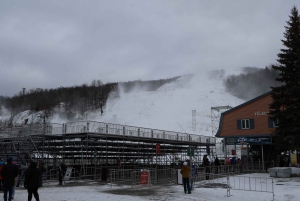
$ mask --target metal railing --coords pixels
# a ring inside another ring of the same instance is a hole
[[[214,165],[206,167],[208,170],[209,168],[209,172],[216,174],[222,173],[225,174],[235,174],[252,173],[267,172],[269,167],[270,168],[275,167],[279,167],[279,161],[266,161],[263,163],[259,161],[246,161],[245,163],[227,164],[223,164],[219,166],[214,166]],[[199,169],[203,169],[204,171],[204,167],[197,168]]]
[[[88,179],[101,180],[103,168],[106,168],[107,180],[111,186],[116,185],[129,185],[134,189],[138,187],[166,185],[173,185],[177,183],[177,179],[178,169],[172,168],[156,169],[158,168],[142,169],[110,169],[106,167],[94,166],[96,167],[85,167],[80,171],[80,175],[76,175],[75,169],[73,167],[70,179],[72,180],[81,179]],[[265,177],[256,177],[236,175],[227,171],[222,173],[222,169],[217,175],[215,172],[215,166],[211,166],[206,169],[206,167],[198,168],[191,179],[192,184],[192,188],[207,187],[225,188],[227,192],[227,197],[231,196],[231,190],[252,191],[272,194],[273,200],[275,196],[274,189],[274,183],[273,178]],[[47,176],[48,180],[57,180],[58,178],[57,174],[59,169],[54,168],[47,171]]]
[[[80,133],[84,132],[104,134],[109,134],[129,136],[136,137],[151,138],[162,139],[182,141],[196,142],[205,143],[210,143],[214,144],[216,142],[215,137],[183,133],[173,131],[169,131],[154,129],[138,127],[124,125],[107,123],[102,122],[88,121],[79,121],[77,122],[68,122],[64,124],[62,130],[66,133]]]
[[[80,133],[85,132],[96,133],[111,134],[129,136],[150,138],[165,139],[183,141],[201,142],[205,143],[209,142],[210,143],[215,143],[215,138],[213,137],[198,135],[183,133],[171,131],[167,131],[154,129],[138,127],[124,125],[105,123],[101,122],[87,121],[81,121],[77,122],[68,122],[63,125],[66,129],[61,128],[67,133]]]
[[[173,131],[169,131],[154,129],[124,125],[107,123],[102,122],[88,121],[79,121],[75,122],[69,122],[62,124],[55,123],[37,124],[28,125],[27,127],[23,127],[3,128],[0,132],[0,137],[16,136],[27,129],[27,134],[51,134],[56,135],[72,133],[83,133],[85,132],[97,134],[108,134],[130,136],[135,137],[150,138],[171,140],[192,142],[207,143],[215,144],[216,142],[215,137],[200,135],[177,132]]]
[[[45,180],[52,181],[57,180],[58,182],[58,171],[59,173],[58,167],[57,167],[47,170],[44,177],[45,177]],[[72,168],[72,171],[70,176],[70,180],[74,180],[82,178],[80,176],[80,175],[79,171],[78,174],[74,168]]]
[[[275,194],[274,191],[274,183],[273,178],[265,177],[254,177],[237,175],[225,174],[216,174],[208,172],[203,171],[199,171],[194,176],[191,181],[192,183],[191,182],[192,187],[217,187],[226,188],[228,197],[231,196],[231,190],[254,191],[256,192],[271,193],[274,201]]]
[[[230,178],[228,179],[229,183],[228,185],[230,188],[228,189],[237,190],[252,191],[259,192],[263,192],[272,193],[273,197],[273,201],[274,199],[274,183],[273,178],[252,177],[247,176],[227,176]],[[229,195],[230,197],[230,193],[229,191]]]
[[[175,183],[177,177],[176,174],[177,171],[173,171],[175,170],[171,168],[159,169],[154,169],[156,168],[152,169],[138,169],[140,170],[132,169],[126,169],[122,170],[118,169],[111,169],[109,175],[109,180],[112,187],[113,184],[126,185],[138,186],[163,185],[170,185]]]

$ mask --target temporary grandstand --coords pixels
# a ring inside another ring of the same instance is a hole
[[[67,167],[73,167],[77,171],[80,176],[96,174],[96,170],[123,169],[136,169],[134,170],[157,168],[174,168],[179,165],[182,161],[191,160],[195,163],[201,163],[204,154],[213,150],[216,141],[214,137],[146,128],[92,121],[79,121],[77,122],[69,122],[62,124],[42,123],[44,124],[15,125],[8,127],[2,127],[0,131],[0,155],[4,161],[9,156],[13,156],[18,163],[25,166],[30,161],[42,161],[48,169],[56,167],[63,162]],[[188,149],[194,151],[188,153]]]

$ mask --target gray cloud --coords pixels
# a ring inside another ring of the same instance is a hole
[[[172,0],[167,1],[157,0],[146,1],[136,0],[90,0],[86,1],[72,0],[65,0],[39,1],[35,0],[21,1],[1,1],[0,6],[0,95],[11,96],[20,92],[23,87],[28,89],[37,88],[52,88],[90,83],[94,79],[104,82],[128,81],[140,79],[145,80],[166,78],[211,69],[231,69],[247,66],[265,67],[271,63],[276,63],[277,55],[282,47],[281,41],[288,16],[293,5],[299,5],[298,0],[267,0],[263,1],[255,0],[250,1],[218,0],[214,1],[198,0]]]

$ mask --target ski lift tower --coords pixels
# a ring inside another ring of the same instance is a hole
[[[221,113],[232,108],[231,106],[220,106],[216,107],[211,107],[211,114],[212,130],[212,136],[215,136],[219,128],[220,119],[221,115]]]
[[[212,132],[212,136],[214,137],[218,131],[220,122],[221,113],[226,111],[232,108],[231,106],[220,106],[216,107],[211,107],[211,116]],[[222,145],[222,138],[216,138],[216,154],[220,154],[224,152],[224,149]],[[222,146],[222,150],[220,149]]]

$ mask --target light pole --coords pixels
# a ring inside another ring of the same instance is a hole
[[[24,110],[25,100],[25,92],[26,88],[22,88],[23,92],[23,99],[22,108],[22,112]]]

